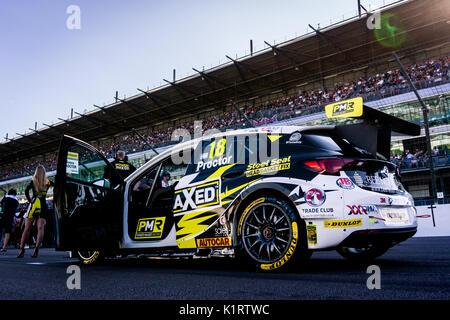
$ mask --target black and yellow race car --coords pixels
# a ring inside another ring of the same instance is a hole
[[[92,146],[75,138],[64,136],[60,145],[54,198],[57,236],[57,249],[71,251],[87,264],[97,261],[102,257],[135,254],[166,257],[223,255],[236,257],[263,270],[283,269],[310,256],[314,250],[336,250],[345,257],[352,259],[372,259],[382,254],[394,245],[409,238],[416,232],[417,224],[413,199],[402,186],[398,169],[388,161],[391,131],[412,135],[421,133],[418,126],[367,107],[357,100],[338,103],[327,108],[330,117],[354,117],[362,119],[361,123],[319,127],[279,126],[255,128],[217,133],[178,144],[157,155],[127,178],[122,179],[104,156]],[[105,171],[117,175],[114,179],[105,177]]]

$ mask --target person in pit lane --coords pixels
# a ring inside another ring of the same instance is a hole
[[[105,169],[104,178],[109,180],[113,186],[118,184],[135,171],[136,171],[136,167],[133,166],[128,160],[128,158],[124,150],[122,148],[117,151],[114,159],[111,163],[112,167],[117,170],[116,171],[120,177],[117,177],[117,175],[113,174],[111,169],[108,165]]]
[[[29,237],[30,232],[34,223],[36,223],[38,232],[34,251],[31,257],[36,258],[38,255],[39,247],[43,240],[46,221],[48,218],[49,210],[47,206],[46,196],[49,188],[54,186],[53,182],[47,179],[46,175],[46,171],[44,167],[40,165],[36,169],[34,176],[25,191],[26,198],[30,204],[26,213],[24,216],[25,220],[25,227],[22,235],[19,254],[16,258],[23,258],[25,253],[24,246]],[[30,190],[32,190],[33,196],[30,198]]]

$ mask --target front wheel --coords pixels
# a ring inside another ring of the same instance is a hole
[[[103,260],[104,256],[103,255],[100,251],[90,250],[76,250],[78,251],[73,251],[73,256],[77,257],[83,264],[87,265],[91,264],[98,263]]]
[[[340,255],[347,259],[354,261],[361,261],[361,262],[374,260],[385,253],[391,247],[386,245],[369,245],[366,247],[359,248],[345,247],[341,247],[336,250]]]
[[[237,244],[236,248],[238,257],[253,265],[256,265],[257,269],[268,271],[270,270],[285,269],[289,265],[294,264],[294,261],[305,256],[306,252],[304,237],[304,223],[298,218],[293,208],[286,200],[275,197],[260,197],[247,204],[240,217],[236,231]]]

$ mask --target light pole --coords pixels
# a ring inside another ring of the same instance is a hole
[[[409,83],[422,107],[422,111],[424,120],[424,126],[426,139],[427,149],[430,161],[429,160],[430,166],[431,177],[432,197],[433,202],[432,205],[436,202],[436,193],[437,189],[436,180],[432,155],[431,142],[430,137],[428,117],[428,109],[418,92],[414,84],[405,69],[396,52],[392,52],[397,62],[398,63],[403,74]],[[433,227],[435,225],[434,213],[432,209]]]

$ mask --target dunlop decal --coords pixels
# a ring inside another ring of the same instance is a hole
[[[324,228],[338,228],[355,227],[362,226],[362,220],[360,217],[359,219],[345,220],[334,220],[324,221]]]

